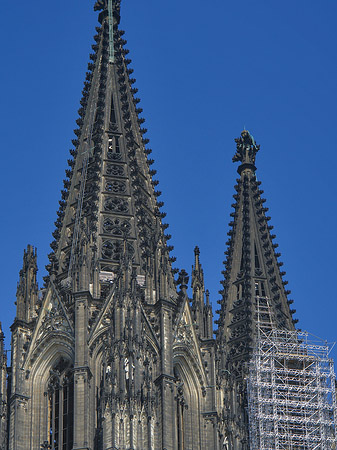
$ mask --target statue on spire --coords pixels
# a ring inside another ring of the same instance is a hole
[[[237,162],[239,161],[243,164],[250,164],[255,165],[255,161],[256,153],[260,150],[260,146],[256,144],[254,139],[252,135],[247,130],[243,130],[240,137],[234,140],[237,145],[237,149],[235,154],[233,158],[233,162]]]

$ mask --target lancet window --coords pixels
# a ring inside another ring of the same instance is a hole
[[[50,450],[72,450],[73,446],[73,428],[74,406],[74,383],[72,370],[61,360],[57,367],[52,370],[48,385],[48,429]]]
[[[116,117],[114,103],[114,99],[112,94],[111,101],[111,105],[110,118],[110,122],[112,123],[116,123]]]
[[[261,297],[265,297],[266,295],[265,285],[263,281],[256,281],[255,284],[255,293],[256,295]]]
[[[109,139],[108,148],[108,158],[112,160],[121,160],[122,158],[121,152],[120,149],[119,137],[117,136],[113,136],[113,137]]]
[[[255,243],[254,245],[254,249],[255,269],[259,269],[261,268],[259,258],[257,248]]]

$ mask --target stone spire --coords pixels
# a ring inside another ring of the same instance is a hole
[[[149,157],[151,150],[146,147],[149,141],[144,135],[147,131],[143,126],[145,119],[141,117],[142,109],[138,106],[137,89],[133,86],[136,80],[132,76],[131,61],[127,56],[129,52],[125,47],[124,32],[119,29],[120,13],[120,0],[98,0],[94,8],[100,11],[99,18],[101,25],[97,30],[83,91],[79,112],[78,127],[75,131],[74,148],[70,150],[72,158],[68,160],[69,168],[66,172],[56,227],[53,235],[55,239],[51,245],[53,251],[49,256],[51,262],[48,268],[58,284],[66,289],[90,291],[95,299],[105,298],[109,283],[116,277],[124,249],[137,270],[137,275],[146,278],[148,302],[155,302],[160,294],[159,276],[155,279],[154,268],[157,263],[167,275],[173,288],[169,251],[173,248],[165,244],[169,236],[163,235],[167,225],[161,222],[165,214],[159,210],[164,204],[157,199],[161,193],[154,188],[159,182],[152,177],[157,173],[151,167],[154,161]]]
[[[219,302],[221,306],[217,339],[222,353],[224,368],[229,370],[237,376],[241,376],[243,363],[249,359],[257,333],[257,322],[264,331],[268,331],[273,327],[282,328],[292,330],[295,322],[292,318],[292,312],[289,308],[289,304],[293,301],[286,299],[289,292],[285,288],[287,282],[283,280],[284,273],[279,268],[283,265],[279,260],[280,254],[276,250],[278,246],[274,241],[275,237],[271,232],[273,228],[269,223],[270,218],[266,214],[269,209],[264,206],[265,200],[262,196],[263,192],[260,188],[260,183],[256,177],[255,157],[259,147],[249,132],[245,129],[236,141],[237,149],[233,161],[241,163],[237,170],[240,176],[235,187],[236,192],[234,196],[235,202],[232,206],[235,210],[231,214],[233,219],[230,223],[229,238],[227,246],[223,285],[222,298]]]
[[[180,271],[181,290],[178,294],[171,267],[170,247],[163,213],[153,169],[141,113],[125,44],[124,32],[119,29],[120,5],[119,0],[97,0],[94,8],[99,11],[99,23],[86,78],[73,144],[59,209],[46,284],[39,297],[37,320],[32,322],[26,294],[35,283],[35,278],[27,275],[32,264],[24,264],[18,290],[18,318],[12,327],[9,429],[9,449],[26,450],[26,441],[33,448],[59,447],[68,449],[119,448],[163,449],[216,447],[216,388],[215,343],[212,326],[212,311],[207,293],[205,305],[203,275],[197,249],[193,278],[196,327],[187,293],[188,277],[186,272]],[[36,254],[29,246],[24,261],[35,261]],[[56,404],[63,405],[63,414],[57,414]]]

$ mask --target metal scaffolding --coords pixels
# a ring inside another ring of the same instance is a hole
[[[258,337],[255,350],[249,366],[248,387],[248,407],[251,450],[331,450],[337,448],[336,426],[337,422],[336,393],[336,382],[333,361],[329,356],[332,347],[326,342],[312,336],[306,332],[290,331],[274,328],[267,298],[257,298]]]

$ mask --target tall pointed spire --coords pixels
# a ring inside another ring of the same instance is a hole
[[[170,281],[173,287],[169,253],[172,248],[165,243],[169,237],[164,235],[165,224],[161,223],[165,214],[160,211],[163,202],[158,201],[159,192],[154,188],[158,183],[153,177],[156,171],[150,168],[154,161],[147,156],[152,152],[145,146],[150,141],[143,136],[147,130],[141,126],[145,120],[140,116],[142,109],[137,106],[140,100],[134,96],[138,91],[133,85],[136,81],[132,76],[131,61],[127,58],[128,50],[123,47],[127,43],[122,37],[124,32],[119,29],[120,15],[120,0],[98,0],[95,5],[101,24],[97,31],[84,86],[76,137],[73,142],[75,148],[70,151],[73,158],[68,161],[70,169],[66,171],[67,178],[64,182],[65,188],[62,193],[52,248],[49,270],[55,273],[57,282],[64,288],[79,290],[89,290],[95,299],[105,297],[109,283],[114,278],[120,264],[124,246],[137,269],[138,275],[146,277],[148,285],[154,285],[147,292],[148,301],[155,302],[159,295],[160,285],[156,287],[150,267],[154,267],[154,255],[159,251],[161,260],[165,260]]]
[[[255,158],[259,148],[251,134],[245,129],[236,141],[237,149],[233,161],[241,163],[238,170],[240,177],[237,181],[235,199],[230,226],[228,245],[226,256],[222,295],[218,335],[218,341],[223,354],[223,364],[239,377],[242,373],[243,363],[249,359],[257,333],[257,323],[264,327],[267,332],[272,326],[292,330],[295,325],[288,305],[292,302],[286,298],[289,293],[285,288],[287,282],[283,280],[284,272],[279,271],[282,264],[279,260],[280,254],[276,252],[277,245],[274,241],[275,235],[271,234],[273,227],[269,225],[270,218],[266,215],[268,208],[264,207],[265,199],[262,198],[263,191],[259,187],[261,183],[256,178]]]
[[[35,384],[34,369],[43,363],[42,375],[46,382],[52,370],[67,378],[69,385],[67,403],[77,409],[65,425],[64,418],[45,411],[44,417],[50,417],[31,438],[31,447],[37,448],[47,439],[63,448],[158,448],[175,448],[171,424],[174,413],[175,382],[173,366],[173,319],[179,306],[169,252],[173,249],[167,243],[170,237],[164,233],[168,225],[161,222],[165,215],[160,209],[164,203],[158,200],[161,193],[154,188],[159,182],[152,177],[157,173],[151,167],[153,163],[145,134],[144,121],[134,85],[123,31],[119,29],[120,15],[120,0],[98,0],[95,4],[100,24],[97,31],[84,86],[74,140],[56,222],[46,285],[40,300],[37,320],[33,324],[27,320],[24,271],[21,275],[18,292],[18,320],[13,324],[11,390],[14,411],[18,411],[11,424],[28,422],[32,410],[39,415],[42,408],[33,402],[42,402],[40,385]],[[13,430],[13,447],[24,450],[21,434]],[[54,398],[49,397],[48,408],[52,408]],[[68,433],[59,434],[63,427],[68,427]],[[31,399],[25,396],[25,392],[34,392]],[[22,402],[27,409],[18,408]],[[71,367],[71,373],[64,372]]]

